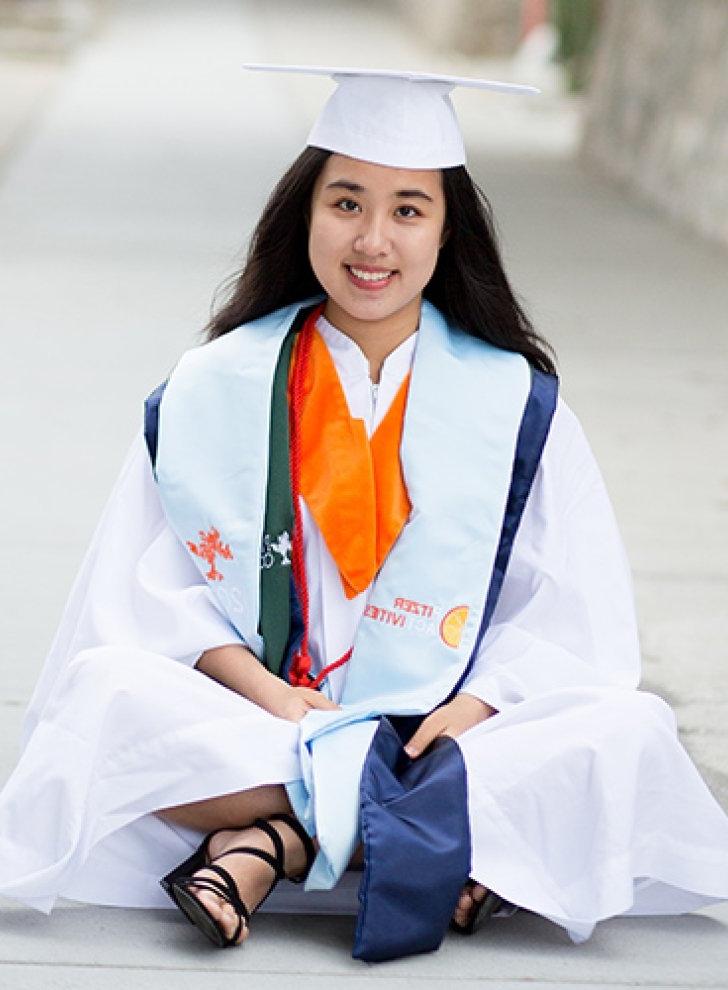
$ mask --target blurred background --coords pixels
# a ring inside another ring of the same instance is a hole
[[[469,168],[493,204],[507,270],[526,311],[557,350],[564,397],[582,421],[605,477],[633,569],[645,664],[644,684],[674,705],[684,742],[724,806],[728,808],[728,157],[728,1],[718,0],[337,0],[0,0],[0,294],[4,560],[0,625],[0,780],[14,764],[20,720],[83,554],[141,418],[143,400],[199,338],[217,286],[241,264],[247,239],[272,185],[296,155],[333,84],[330,80],[245,72],[245,60],[406,68],[531,83],[543,89],[540,97],[516,97],[455,89],[453,97],[469,151]]]

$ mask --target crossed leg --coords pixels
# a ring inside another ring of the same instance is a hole
[[[275,854],[272,839],[261,830],[252,826],[254,819],[281,813],[294,814],[283,785],[264,785],[244,791],[218,796],[200,801],[158,810],[156,814],[162,819],[207,833],[221,829],[211,840],[209,846],[210,859],[214,860],[233,847],[247,846]],[[272,867],[258,857],[240,854],[225,856],[224,867],[232,876],[242,901],[252,912],[264,897],[273,879]],[[287,824],[277,821],[272,824],[281,837],[284,851],[284,868],[287,876],[295,876],[301,873],[305,865],[305,853],[301,840]],[[220,924],[228,938],[232,937],[238,924],[238,916],[232,905],[213,891],[201,889],[195,894]],[[195,876],[219,879],[214,872],[203,868],[195,872]],[[237,942],[244,942],[250,932],[244,922]]]
[[[212,839],[209,846],[210,858],[214,860],[227,850],[239,846],[249,846],[274,854],[272,839],[261,830],[250,826],[255,819],[281,813],[293,814],[285,788],[278,784],[260,786],[248,790],[214,797],[200,801],[158,810],[156,814],[162,819],[207,833],[222,828]],[[225,857],[224,865],[235,881],[241,898],[252,912],[266,894],[272,880],[272,871],[269,865],[257,857],[235,854]],[[284,868],[287,876],[298,876],[305,867],[305,853],[301,840],[287,824],[277,820],[274,825],[282,840],[284,851]],[[196,895],[220,924],[228,937],[233,937],[239,918],[232,906],[211,890],[201,890]],[[464,886],[453,916],[456,922],[463,925],[488,892],[483,886],[469,883]],[[363,848],[359,845],[349,865],[354,868],[362,865]],[[244,942],[250,932],[244,923],[237,942]],[[216,877],[212,871],[201,869],[194,875]]]

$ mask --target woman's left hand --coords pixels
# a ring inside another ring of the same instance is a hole
[[[465,693],[459,693],[448,703],[438,708],[425,718],[404,748],[411,758],[417,758],[436,737],[445,735],[455,738],[470,728],[497,713],[496,709],[472,695]]]

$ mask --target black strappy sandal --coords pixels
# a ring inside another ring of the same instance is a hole
[[[488,919],[505,904],[504,899],[497,894],[492,892],[488,892],[485,898],[479,903],[475,905],[470,914],[466,923],[461,925],[451,919],[449,924],[450,930],[463,935],[472,935],[478,922],[482,923]],[[468,886],[472,889],[475,885],[473,881],[469,881]]]
[[[208,834],[195,852],[189,858],[160,880],[161,886],[193,925],[199,928],[218,947],[229,947],[235,945],[242,931],[243,924],[249,925],[251,912],[240,897],[236,883],[230,873],[217,864],[217,860],[234,853],[246,853],[258,857],[273,868],[275,875],[267,893],[256,906],[255,911],[266,900],[280,879],[285,878],[297,883],[303,882],[307,876],[316,854],[311,838],[295,817],[287,814],[275,814],[266,819],[257,818],[250,827],[258,827],[272,839],[275,851],[275,856],[263,850],[245,846],[227,850],[211,862],[209,858],[209,845],[212,837],[222,831],[231,831],[227,828],[218,829]],[[306,863],[303,873],[296,877],[287,877],[284,870],[285,852],[280,833],[268,823],[277,820],[283,821],[290,826],[302,841],[306,854]],[[191,888],[213,892],[232,905],[238,916],[238,924],[232,936],[228,937],[204,904],[192,892]],[[215,872],[222,880],[217,880],[211,877],[194,877],[194,873],[203,868]]]

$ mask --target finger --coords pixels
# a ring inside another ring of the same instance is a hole
[[[431,715],[423,721],[404,748],[406,753],[413,759],[419,756],[441,732],[443,725],[440,718]]]
[[[300,722],[311,709],[302,699],[296,706],[291,708],[286,716],[288,720],[295,722]]]
[[[441,730],[440,735],[448,735],[454,739],[461,735],[469,729],[473,727],[472,721],[456,717],[451,717]]]
[[[312,705],[320,708],[319,702],[327,702],[329,699],[321,692],[315,689],[299,686],[291,689],[295,694],[299,698],[307,705]]]
[[[307,689],[305,697],[307,704],[314,708],[328,710],[338,710],[341,706],[314,689]]]

